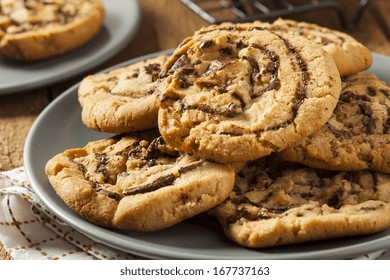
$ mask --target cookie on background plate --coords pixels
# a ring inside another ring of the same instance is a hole
[[[111,138],[90,142],[85,147],[67,150],[55,156],[47,162],[45,171],[51,184],[61,199],[72,209],[91,222],[101,226],[136,231],[147,232],[162,229],[173,225],[207,210],[219,204],[226,199],[233,188],[235,172],[230,166],[213,163],[187,155],[180,155],[165,143],[155,130],[138,134],[119,135]]]
[[[104,7],[100,0],[54,0],[50,1],[38,0],[2,0],[0,4],[0,55],[16,60],[25,61],[33,61],[46,59],[58,56],[80,47],[85,44],[97,35],[103,24],[104,16]]]
[[[295,35],[303,36],[312,41],[321,45],[325,51],[331,55],[335,61],[339,71],[342,76],[346,76],[357,73],[369,68],[372,63],[372,56],[370,50],[351,36],[341,31],[334,30],[311,23],[294,21],[280,18],[273,22],[272,24],[257,22],[260,25],[265,24],[265,27],[276,32],[286,32]]]
[[[386,83],[370,73],[359,73],[342,79],[342,90],[338,104],[329,120],[321,129],[295,145],[287,148],[280,153],[285,160],[299,162],[312,167],[337,170],[355,170],[370,169],[390,174],[390,88]]]
[[[158,84],[159,110],[158,127],[165,141],[180,151],[200,157],[219,162],[245,161],[255,159],[283,149],[289,145],[299,141],[324,125],[331,115],[340,94],[340,75],[332,58],[319,46],[300,36],[293,36],[289,34],[279,34],[248,24],[233,24],[226,23],[219,25],[213,25],[197,31],[195,35],[184,40],[165,64],[160,75],[164,79]]]
[[[119,133],[146,130],[153,128],[157,126],[158,105],[155,90],[155,85],[162,66],[166,59],[166,55],[161,55],[154,58],[139,62],[104,73],[87,76],[82,81],[78,90],[78,96],[82,109],[82,122],[88,127],[97,131]]]
[[[367,234],[378,232],[390,226],[390,175],[371,171],[344,172],[315,169],[292,163],[284,162],[270,156],[248,163],[247,167],[237,174],[234,189],[230,196],[225,202],[209,211],[213,215],[218,219],[226,235],[233,241],[242,246],[252,248],[263,248],[310,241]]]

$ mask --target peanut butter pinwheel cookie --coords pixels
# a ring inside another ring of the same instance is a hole
[[[340,76],[333,59],[319,46],[300,36],[293,36],[289,34],[279,34],[248,24],[221,24],[208,27],[198,31],[195,35],[184,40],[164,66],[161,73],[162,81],[158,86],[160,106],[158,125],[163,138],[172,146],[180,151],[218,162],[244,161],[258,158],[283,149],[287,146],[301,140],[324,125],[331,115],[340,94]]]
[[[360,73],[355,75],[347,77],[343,79],[343,87],[339,102],[330,119],[319,131],[309,136],[297,144],[284,150],[281,153],[284,159],[303,163],[312,167],[339,170],[353,170],[370,169],[390,174],[390,88],[373,74]]]
[[[90,142],[84,148],[72,149],[63,152],[49,160],[46,166],[46,173],[53,187],[61,199],[72,209],[91,222],[102,226],[137,231],[154,231],[171,226],[217,205],[224,201],[233,189],[235,172],[230,166],[213,163],[187,155],[180,155],[164,143],[161,137],[155,138],[158,134],[150,132],[136,135],[122,135],[107,139]]]
[[[104,16],[104,8],[100,0],[0,0],[0,55],[16,60],[27,61],[41,60],[60,55],[80,47],[93,38],[102,27]]]
[[[237,174],[234,190],[226,201],[210,211],[219,221],[228,237],[241,246],[253,248],[260,248],[318,240],[375,233],[385,229],[390,226],[390,175],[371,171],[341,172],[315,169],[273,160],[266,157],[247,164],[246,168]]]
[[[118,133],[146,130],[157,127],[158,104],[155,89],[156,81],[162,65],[166,59],[166,55],[161,55],[154,58],[139,62],[104,73],[87,76],[81,82],[78,92],[79,101],[82,107],[82,120],[85,125],[90,128],[98,131]]]
[[[303,36],[312,41],[321,45],[325,51],[329,53],[333,58],[341,75],[345,76],[357,73],[370,67],[372,60],[372,56],[370,50],[351,36],[346,33],[319,26],[315,24],[282,19],[278,19],[271,24],[258,22],[256,23],[264,26],[270,30],[276,32],[286,32],[295,35]]]

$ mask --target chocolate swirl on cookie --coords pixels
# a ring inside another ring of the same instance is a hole
[[[336,104],[340,86],[340,79],[333,61],[323,51],[320,47],[301,38],[295,38],[287,34],[279,34],[255,25],[243,24],[224,24],[205,28],[183,42],[164,66],[160,74],[162,80],[158,87],[158,94],[160,105],[159,128],[164,139],[179,151],[220,162],[244,161],[264,156],[274,151],[280,151],[290,143],[294,142],[322,126],[329,117]],[[306,119],[310,125],[302,125],[304,114]],[[322,77],[318,84],[318,75]]]
[[[212,163],[186,154],[180,154],[164,142],[156,130],[135,134],[124,134],[109,138],[88,143],[85,147],[67,150],[57,155],[48,161],[45,170],[50,182],[57,193],[67,205],[88,220],[100,225],[137,231],[153,231],[168,227],[205,211],[223,202],[229,195],[233,188],[235,172],[231,166]]]
[[[287,33],[296,36],[301,36],[306,38],[313,42],[319,44],[327,52],[332,56],[336,63],[338,70],[342,76],[348,76],[362,71],[369,68],[372,62],[372,57],[369,49],[349,35],[345,33],[320,26],[315,24],[283,19],[278,19],[272,23],[256,21],[253,24],[280,34],[285,34]]]
[[[192,163],[186,166],[182,167],[181,166],[178,170],[168,174],[158,177],[153,181],[142,185],[136,186],[123,190],[123,195],[133,195],[141,193],[145,193],[157,190],[163,187],[165,187],[173,184],[177,178],[178,178],[182,175],[195,169],[203,164],[203,161],[197,161],[199,162]]]
[[[244,246],[259,248],[284,244],[296,243],[304,241],[352,235],[378,231],[390,225],[388,214],[390,207],[390,197],[388,193],[390,187],[388,175],[370,171],[343,172],[315,169],[293,163],[285,162],[274,156],[270,156],[248,163],[246,168],[236,175],[235,186],[229,198],[211,211],[221,224],[226,234],[234,241]]]
[[[156,92],[156,86],[160,70],[167,57],[164,54],[134,63],[124,67],[118,68],[106,73],[101,73],[85,77],[82,81],[78,90],[79,101],[82,107],[82,121],[86,126],[95,130],[106,132],[119,133],[147,130],[157,126],[157,120],[158,108]]]
[[[338,103],[331,117],[328,121],[325,126],[299,143],[281,152],[283,157],[287,160],[299,162],[317,168],[335,169],[348,171],[355,170],[370,169],[386,173],[390,172],[390,160],[389,151],[390,136],[388,136],[390,120],[390,88],[382,81],[378,79],[375,75],[366,73],[361,73],[343,78],[343,86]]]
[[[201,166],[204,162],[203,160],[185,163],[188,159],[184,156],[180,157],[178,153],[167,146],[160,136],[150,141],[146,140],[132,142],[121,150],[114,153],[110,151],[95,152],[84,158],[74,159],[75,164],[82,173],[86,181],[90,182],[93,189],[97,192],[116,200],[120,200],[124,196],[134,195],[140,193],[145,193],[154,191],[173,184],[175,180],[184,174],[189,172]],[[134,186],[129,187],[121,186],[120,179],[131,176],[132,170],[127,169],[128,166],[133,166],[140,170],[148,170],[152,169],[155,171],[148,173],[148,177],[138,178],[137,182],[128,182]],[[119,141],[124,141],[123,136],[110,138],[111,145],[123,145]]]

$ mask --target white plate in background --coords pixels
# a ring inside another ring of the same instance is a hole
[[[127,45],[135,35],[138,28],[141,16],[141,12],[138,0],[102,0],[105,7],[105,19],[102,28],[95,38],[80,48],[60,56],[43,61],[35,62],[19,62],[0,57],[0,94],[18,93],[56,83],[65,80],[82,73],[102,63],[117,53]]]

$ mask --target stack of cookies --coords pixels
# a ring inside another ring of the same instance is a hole
[[[183,40],[170,57],[162,55],[109,72],[85,77],[79,88],[79,99],[82,109],[82,121],[88,127],[97,131],[121,133],[114,137],[88,143],[85,147],[67,150],[49,160],[46,166],[46,173],[53,187],[64,202],[86,219],[101,226],[144,232],[161,230],[204,212],[214,216],[230,239],[241,246],[259,248],[378,232],[390,226],[390,135],[390,88],[375,76],[361,72],[370,67],[372,60],[370,50],[346,34],[311,24],[279,19],[272,23],[259,22],[236,24],[226,23],[205,27]]]

